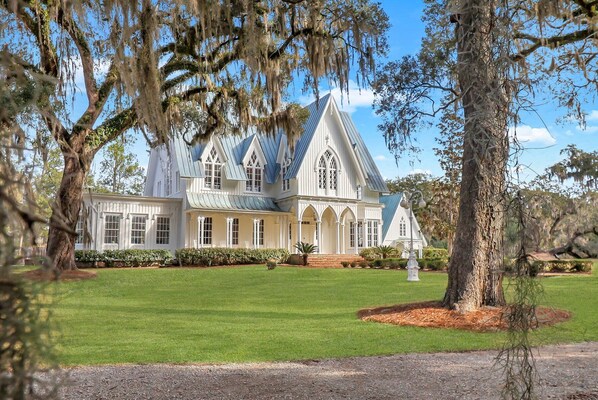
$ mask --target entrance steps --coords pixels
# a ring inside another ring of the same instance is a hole
[[[360,256],[355,254],[310,254],[308,260],[308,267],[325,268],[342,268],[341,262],[344,261],[351,262],[355,261],[360,262],[365,260]]]

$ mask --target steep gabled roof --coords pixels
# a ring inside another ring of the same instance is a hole
[[[228,180],[245,181],[247,178],[242,161],[256,138],[266,159],[265,174],[265,180],[269,185],[277,182],[280,172],[281,166],[277,159],[279,147],[284,133],[280,131],[273,135],[264,135],[250,130],[243,135],[229,135],[221,136],[211,139],[218,141],[224,153],[225,161],[223,167],[223,172]],[[362,171],[370,190],[380,192],[388,192],[387,186],[349,114],[343,112],[339,112],[340,117],[359,164],[358,168]],[[296,177],[310,146],[316,130],[334,98],[328,94],[306,107],[309,112],[309,116],[303,127],[303,133],[296,143],[292,161],[284,179],[290,179]],[[191,146],[178,134],[172,139],[173,152],[182,177],[203,178],[205,174],[201,158],[206,147],[206,143],[198,143]]]
[[[356,153],[367,181],[368,190],[385,193],[389,192],[388,188],[384,179],[380,173],[373,159],[355,125],[349,114],[345,112],[339,112],[343,124],[353,145],[354,150]]]
[[[285,179],[295,178],[297,175],[304,158],[310,146],[312,139],[321,120],[332,99],[332,95],[328,94],[316,101],[315,101],[306,107],[309,112],[309,117],[305,123],[303,129],[303,133],[295,145],[293,159],[285,176]]]
[[[196,178],[204,178],[204,170],[203,165],[200,160],[202,153],[206,146],[206,143],[198,143],[192,146],[189,146],[182,135],[175,135],[172,140],[170,145],[172,145],[171,154],[174,154],[174,158],[179,170],[181,177]]]
[[[382,237],[383,241],[386,237],[389,228],[398,208],[403,197],[403,193],[398,193],[390,195],[384,195],[380,196],[379,201],[385,206],[382,210],[383,230]]]

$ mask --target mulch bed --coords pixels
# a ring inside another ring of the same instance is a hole
[[[21,274],[28,279],[36,281],[79,281],[89,279],[96,278],[97,276],[96,272],[77,270],[71,270],[63,271],[58,275],[53,271],[41,269],[36,270],[28,271]]]
[[[429,301],[359,310],[358,317],[363,320],[398,325],[425,327],[461,329],[479,332],[486,332],[503,331],[509,329],[507,318],[509,307],[484,307],[478,310],[466,313],[462,313],[442,307],[441,302]],[[568,320],[572,316],[568,311],[543,307],[538,307],[536,311],[537,327],[547,326]]]

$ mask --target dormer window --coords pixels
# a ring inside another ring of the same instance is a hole
[[[247,177],[246,184],[246,191],[251,192],[262,192],[262,173],[263,169],[254,150],[246,166],[246,173]]]
[[[282,169],[281,170],[282,190],[283,191],[288,191],[290,188],[290,181],[289,179],[285,179],[285,175],[286,175],[289,169],[291,163],[291,159],[288,157],[286,157],[283,163]]]
[[[222,165],[217,152],[213,146],[204,164],[205,173],[204,184],[204,188],[217,189],[221,189],[221,169]]]
[[[338,164],[336,159],[331,151],[327,150],[320,158],[318,165],[318,185],[319,189],[327,189],[336,190],[338,182]]]

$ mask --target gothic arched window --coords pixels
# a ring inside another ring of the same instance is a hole
[[[214,189],[221,189],[221,167],[222,165],[217,152],[213,146],[204,164],[205,174],[204,183],[204,187]]]
[[[246,173],[247,177],[246,184],[246,191],[255,192],[262,192],[262,171],[263,169],[254,150],[246,166]]]
[[[321,189],[327,189],[336,190],[338,183],[338,164],[336,159],[330,150],[326,150],[324,154],[320,158],[318,164],[318,187]]]

